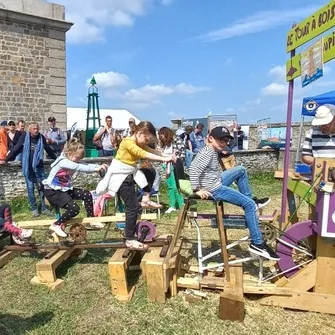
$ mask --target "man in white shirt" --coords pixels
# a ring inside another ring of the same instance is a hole
[[[128,123],[129,127],[124,131],[122,136],[125,137],[131,136],[130,135],[131,131],[134,126],[136,125],[135,120],[133,117],[130,117]]]
[[[115,131],[112,126],[112,117],[108,115],[105,119],[105,126],[101,126],[95,135],[94,134],[93,140],[94,142],[101,141],[101,148],[97,148],[99,149],[99,157],[113,156],[114,151],[115,147]]]
[[[335,110],[335,106],[330,104],[326,104],[319,107],[316,111],[315,117],[312,121],[312,128],[308,131],[307,131],[305,139],[302,150],[302,161],[310,166],[314,163],[314,158],[335,158],[335,120],[334,116]]]

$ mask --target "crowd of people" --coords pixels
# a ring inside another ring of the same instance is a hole
[[[94,217],[93,198],[91,191],[73,186],[73,180],[78,172],[90,174],[104,170],[104,176],[99,182],[95,191],[99,195],[119,196],[125,206],[126,218],[125,230],[126,246],[131,249],[144,250],[149,246],[135,239],[135,231],[138,213],[143,209],[160,209],[162,205],[151,200],[151,195],[159,190],[159,172],[153,162],[161,164],[166,176],[165,182],[168,192],[169,206],[165,213],[169,214],[181,208],[184,203],[183,191],[178,188],[173,165],[178,161],[184,165],[184,169],[189,175],[189,180],[185,181],[190,193],[196,193],[199,198],[204,199],[210,196],[215,200],[222,200],[241,207],[245,210],[247,227],[250,231],[251,239],[250,250],[268,259],[276,260],[279,258],[272,249],[265,244],[260,231],[257,210],[270,202],[269,198],[257,199],[253,197],[249,186],[247,172],[244,167],[238,166],[222,172],[219,162],[221,158],[230,154],[231,143],[234,139],[226,127],[215,127],[207,134],[203,134],[204,125],[199,123],[193,128],[189,126],[174,131],[166,126],[157,130],[149,121],[143,121],[136,125],[135,120],[130,117],[127,129],[120,131],[113,128],[112,117],[106,116],[104,125],[99,128],[92,141],[99,151],[99,156],[113,156],[110,166],[82,163],[85,152],[85,148],[78,138],[67,139],[63,131],[56,127],[56,120],[53,116],[48,119],[49,127],[45,134],[41,134],[38,123],[34,122],[30,124],[27,133],[22,120],[16,124],[12,121],[1,121],[0,147],[8,146],[1,158],[3,163],[19,159],[22,165],[22,172],[26,182],[29,202],[32,210],[34,218],[40,215],[35,194],[36,186],[39,194],[42,214],[53,216],[45,201],[46,198],[49,204],[65,210],[49,229],[61,237],[67,237],[66,222],[79,214],[80,208],[75,200],[82,200],[88,217]],[[33,230],[24,230],[14,226],[10,214],[4,217],[3,229],[11,232],[22,242],[31,236]],[[44,174],[43,155],[54,160],[48,175]],[[229,186],[236,182],[239,192]]]

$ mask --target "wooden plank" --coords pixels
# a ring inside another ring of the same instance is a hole
[[[314,206],[316,205],[316,203],[317,195],[313,188],[309,192],[309,190],[311,186],[310,184],[304,181],[300,181],[292,180],[290,177],[288,180],[288,190],[295,194],[296,195],[302,198],[305,197],[305,201],[310,204]],[[308,193],[307,197],[306,193]]]
[[[84,224],[88,224],[92,222],[100,222],[104,223],[111,222],[116,222],[125,221],[125,214],[123,213],[117,213],[116,215],[110,216],[99,217],[83,218],[77,218],[67,221],[67,225],[69,225],[77,223]],[[48,219],[44,220],[22,221],[17,222],[18,226],[21,227],[39,227],[48,226],[54,223],[56,221],[53,219]],[[138,220],[157,220],[157,214],[155,213],[150,213],[148,214],[142,214],[138,216]]]
[[[16,256],[20,253],[16,251],[7,251],[7,252],[0,256],[0,268],[4,266],[5,265]]]
[[[273,296],[265,297],[257,301],[262,305],[273,306],[292,309],[306,311],[317,312],[322,313],[335,314],[335,295],[320,294],[311,292],[292,291],[292,297],[282,296]]]
[[[284,288],[289,288],[296,291],[308,291],[314,287],[315,286],[316,276],[317,266],[317,262],[318,261],[314,260],[313,261],[303,268],[297,273],[293,276],[289,278],[287,278],[286,282],[281,286]]]
[[[244,294],[248,294],[267,295],[275,295],[288,296],[292,296],[292,289],[288,288],[283,288],[277,287],[274,285],[271,287],[263,287],[262,285],[258,286],[249,285],[245,285],[243,286]]]
[[[317,244],[316,259],[317,263],[316,274],[315,286],[314,291],[317,293],[331,294],[335,294],[335,245],[332,243],[327,243],[321,236],[317,236]]]
[[[118,300],[123,301],[130,301],[133,295],[135,287],[129,288],[129,285],[127,277],[127,271],[130,264],[136,253],[134,252],[130,253],[126,259],[123,255],[126,249],[117,249],[116,251],[110,259],[108,263],[108,270],[110,277],[110,281],[111,285],[112,293]]]

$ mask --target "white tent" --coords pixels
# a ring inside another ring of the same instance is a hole
[[[128,121],[130,117],[134,118],[137,124],[141,121],[135,116],[128,111],[123,109],[100,109],[100,113],[101,125],[104,125],[104,120],[107,115],[111,116],[113,120],[113,128],[118,129],[124,129],[128,128]],[[79,108],[67,107],[67,129],[69,130],[76,121],[77,123],[78,130],[86,130],[86,126],[87,108]],[[91,122],[90,125],[91,127]]]

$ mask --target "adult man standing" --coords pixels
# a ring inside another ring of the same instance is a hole
[[[14,160],[17,155],[22,152],[22,172],[25,178],[26,184],[27,186],[28,198],[34,217],[39,216],[39,213],[35,195],[34,193],[35,189],[35,182],[38,188],[40,197],[42,214],[53,216],[50,210],[46,206],[42,186],[42,180],[45,179],[45,175],[43,163],[43,159],[44,149],[50,158],[57,159],[56,155],[47,143],[45,137],[40,132],[38,123],[32,122],[29,127],[29,131],[23,134],[17,143],[6,157],[6,162]]]
[[[305,139],[302,150],[302,161],[309,165],[313,164],[315,158],[335,158],[335,121],[334,116],[335,110],[335,106],[330,104],[326,104],[319,107],[316,111],[315,117],[312,121],[312,128],[308,131],[307,131]]]
[[[193,132],[190,135],[190,139],[192,143],[194,146],[193,152],[196,154],[197,153],[205,146],[205,139],[202,133],[204,126],[202,123],[198,123],[195,128]]]
[[[93,142],[101,141],[101,144],[102,148],[99,148],[99,157],[113,156],[115,145],[115,131],[112,126],[112,117],[110,116],[106,116],[105,121],[105,126],[100,127],[96,134],[95,134],[93,138]]]
[[[64,134],[61,130],[60,128],[56,127],[56,120],[54,116],[48,118],[49,128],[44,135],[47,143],[51,148],[57,157],[61,154],[63,148],[66,141],[65,135]],[[49,155],[48,158],[50,158]]]
[[[130,119],[129,117],[128,123],[129,127],[124,131],[122,135],[123,137],[127,137],[130,136],[132,129],[135,125],[136,125],[135,120],[132,116]]]

